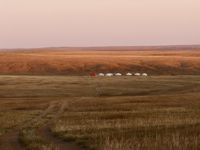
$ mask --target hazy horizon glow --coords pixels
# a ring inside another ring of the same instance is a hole
[[[82,46],[116,46],[149,45],[163,45],[196,44],[200,44],[200,0],[0,0],[0,48],[19,48],[42,47]]]

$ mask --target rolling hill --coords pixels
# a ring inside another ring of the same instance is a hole
[[[0,53],[0,74],[26,74],[45,75],[49,74],[56,75],[87,75],[90,71],[101,72],[146,72],[150,74],[157,75],[162,75],[191,74],[200,74],[200,46],[174,46],[172,47],[168,46],[166,47],[114,47],[72,48],[51,48],[29,49],[1,50]]]

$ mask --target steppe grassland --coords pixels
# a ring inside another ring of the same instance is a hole
[[[1,117],[0,120],[3,124],[1,124],[1,131],[10,130],[17,126],[23,126],[27,121],[35,117],[43,111],[51,101],[57,101],[64,100],[68,103],[65,111],[60,118],[51,128],[52,132],[57,136],[66,140],[73,140],[89,149],[112,150],[153,149],[199,149],[200,143],[200,76],[158,76],[145,78],[141,77],[127,77],[101,78],[79,77],[51,76],[0,76]],[[10,122],[15,118],[14,125]]]
[[[21,100],[21,98],[0,98],[0,135],[2,135],[10,130],[15,129],[19,129],[21,128],[31,120],[37,116],[42,111],[41,108],[40,102],[38,103],[40,106],[36,106],[35,101],[29,102],[28,102],[25,100]]]

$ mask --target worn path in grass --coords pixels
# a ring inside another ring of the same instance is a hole
[[[42,137],[43,138],[47,141],[52,145],[54,146],[52,147],[56,147],[56,150],[84,150],[76,144],[72,142],[67,142],[61,139],[54,136],[50,130],[50,127],[49,126],[45,126],[47,127],[40,128],[38,131]]]
[[[53,134],[50,130],[50,126],[51,126],[53,121],[57,121],[60,116],[61,116],[65,109],[66,107],[67,109],[67,103],[64,101],[60,103],[59,109],[58,111],[55,115],[46,125],[47,126],[41,127],[38,131],[38,132],[42,138],[46,140],[49,143],[55,147],[59,150],[84,150],[81,147],[76,144],[72,142],[67,142],[59,138],[54,135]]]
[[[49,114],[54,113],[52,118],[48,120],[45,126],[44,125],[40,128],[38,130],[38,134],[46,141],[50,144],[55,147],[59,150],[84,150],[74,143],[66,142],[56,137],[51,133],[50,128],[51,125],[53,121],[55,121],[61,116],[65,109],[67,105],[67,103],[63,101],[59,103],[55,101],[53,102],[51,102],[45,110],[38,116],[21,127],[16,127],[16,128],[0,137],[0,150],[25,150],[25,148],[21,144],[19,141],[19,131],[24,128],[28,127],[32,127],[37,124],[42,124],[45,118]],[[57,111],[55,112],[54,112],[55,107],[59,107]]]

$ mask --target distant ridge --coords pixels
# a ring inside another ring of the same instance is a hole
[[[63,51],[68,50],[89,50],[100,51],[98,50],[105,51],[119,51],[124,50],[129,51],[146,50],[200,50],[200,45],[165,45],[163,46],[106,46],[88,47],[50,47],[32,48],[24,48],[6,49],[0,49],[0,51],[25,51],[29,50],[33,51],[44,50],[44,51],[46,50],[50,51],[51,50]]]
[[[87,75],[91,72],[119,72],[123,73],[130,72],[146,72],[152,75],[172,75],[181,74],[200,75],[200,50],[199,46],[171,46],[161,47],[158,46],[154,47],[104,47],[76,48],[72,47],[62,48],[51,48],[29,49],[28,50],[20,49],[1,51],[0,54],[0,74],[18,74],[41,75]]]

